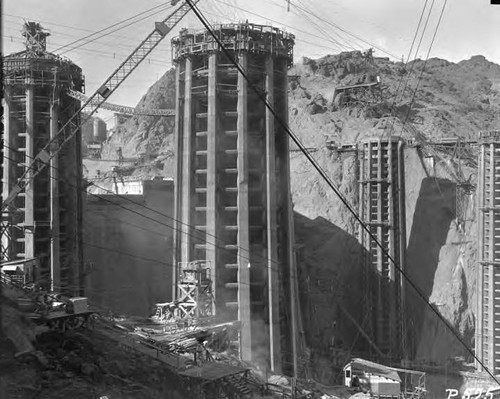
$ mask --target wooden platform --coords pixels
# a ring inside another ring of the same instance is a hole
[[[68,313],[62,310],[60,311],[52,311],[47,314],[36,313],[32,312],[25,314],[27,318],[43,321],[49,321],[59,319],[71,318],[75,316],[89,316],[97,312],[93,311],[88,311],[77,313]]]
[[[197,378],[208,381],[213,381],[235,375],[241,374],[250,370],[245,368],[221,363],[213,363],[207,363],[200,367],[193,367],[179,373],[179,375],[192,378]]]

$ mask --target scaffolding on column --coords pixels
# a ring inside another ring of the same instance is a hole
[[[194,319],[197,322],[204,318],[209,318],[215,315],[215,308],[214,299],[212,291],[212,281],[210,276],[211,268],[208,262],[199,260],[186,263],[181,263],[179,266],[178,299],[180,297],[178,317]]]
[[[190,262],[179,262],[177,266],[177,283],[175,289],[175,300],[171,302],[159,303],[155,304],[155,313],[152,317],[153,322],[164,324],[166,329],[171,330],[176,330],[205,325],[213,321],[216,315],[213,286],[212,269],[209,262],[202,260],[197,260]]]
[[[8,211],[4,211],[2,214],[2,218],[0,228],[0,234],[1,238],[0,247],[0,260],[3,262],[12,260],[10,251],[10,247],[9,243],[12,241],[13,237],[11,236],[12,216],[12,212]]]

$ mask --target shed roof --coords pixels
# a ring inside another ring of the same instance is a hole
[[[350,365],[353,370],[359,370],[367,372],[372,374],[381,376],[395,381],[402,382],[396,370],[390,367],[380,364],[363,359],[356,358],[351,360],[351,361],[346,367]]]
[[[15,265],[20,265],[21,267],[25,265],[30,265],[37,262],[38,260],[39,259],[35,257],[33,258],[21,259],[10,261],[8,261],[0,263],[0,267]]]
[[[1,269],[4,272],[14,272],[18,274],[22,274],[23,273],[23,269],[19,266],[21,265],[5,265],[7,266],[2,266]]]
[[[0,269],[5,272],[10,272],[23,273],[28,270],[29,270],[29,268],[34,266],[38,262],[38,258],[30,258],[28,259],[21,259],[13,261],[4,262],[0,264]]]

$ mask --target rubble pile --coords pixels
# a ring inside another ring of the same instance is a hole
[[[46,398],[69,397],[79,399],[97,398],[107,396],[114,399],[123,398],[187,398],[182,384],[174,373],[167,370],[149,358],[131,353],[124,352],[117,343],[100,334],[98,330],[69,331],[64,334],[49,331],[41,332],[35,337],[34,328],[28,321],[13,320],[7,313],[22,316],[13,306],[6,312],[4,307],[2,313],[2,318],[17,327],[24,346],[18,346],[19,339],[3,338],[0,342],[0,386],[3,397],[15,399],[29,397]],[[29,334],[23,333],[24,328]]]

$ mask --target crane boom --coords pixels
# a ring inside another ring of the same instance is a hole
[[[49,166],[49,161],[58,154],[61,149],[77,132],[82,124],[88,121],[91,117],[107,99],[123,82],[179,22],[188,13],[191,8],[189,4],[183,1],[181,5],[163,21],[155,23],[155,28],[139,45],[120,65],[102,85],[87,100],[80,108],[62,127],[57,133],[39,153],[34,158],[2,204],[2,211],[9,206],[19,193],[21,193],[45,167]],[[87,115],[83,120],[79,121],[79,115],[86,108],[88,108]],[[171,5],[175,6],[179,0],[173,0]],[[193,0],[193,3],[197,4],[199,0]]]
[[[105,102],[98,105],[98,99],[94,99],[93,101],[89,102],[88,106],[95,106],[112,111],[124,114],[132,115],[153,116],[175,116],[175,110],[171,109],[155,109],[137,108]],[[71,90],[66,91],[69,96],[82,102],[87,102],[90,98],[77,91]]]

